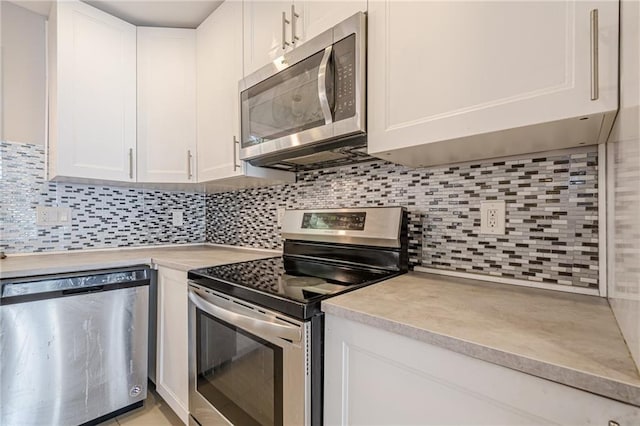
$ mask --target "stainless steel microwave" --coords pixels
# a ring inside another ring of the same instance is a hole
[[[240,157],[253,165],[289,169],[320,162],[338,160],[351,154],[365,156],[363,147],[366,143],[366,15],[360,12],[298,47],[240,81],[240,106],[241,126]]]

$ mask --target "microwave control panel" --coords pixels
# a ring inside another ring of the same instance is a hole
[[[337,121],[355,116],[355,101],[356,97],[355,88],[355,77],[356,73],[355,64],[355,48],[356,36],[353,34],[334,44],[333,48],[334,52],[335,70],[335,115],[334,120]]]

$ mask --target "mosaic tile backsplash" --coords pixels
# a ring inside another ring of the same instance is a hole
[[[36,252],[131,246],[205,242],[205,194],[187,193],[93,185],[71,184],[45,181],[44,176],[45,151],[41,145],[0,142],[0,249],[8,253]],[[36,209],[37,205],[64,207],[70,207],[72,211],[71,226],[36,226]],[[184,210],[184,225],[179,227],[172,226],[171,218],[173,209]]]
[[[589,147],[502,161],[487,161],[450,166],[412,169],[381,161],[301,173],[297,183],[209,195],[144,189],[48,182],[44,180],[44,148],[37,145],[0,142],[0,171],[2,182],[0,189],[0,249],[8,253],[35,252],[162,244],[207,242],[263,248],[281,248],[276,212],[282,208],[314,208],[401,205],[409,210],[410,260],[412,265],[448,270],[476,273],[555,284],[598,288],[598,227],[597,148]],[[506,236],[491,236],[479,234],[481,200],[506,200]],[[71,226],[36,227],[36,205],[69,207],[73,209]],[[171,212],[174,208],[184,210],[184,227],[171,226]]]
[[[413,265],[555,284],[598,288],[598,160],[596,146],[565,151],[548,156],[544,154],[504,161],[487,161],[452,166],[412,169],[381,161],[301,173],[297,183],[209,195],[207,199],[206,236],[208,242],[264,248],[281,248],[277,224],[277,209],[282,208],[321,208],[399,205],[406,206],[409,212],[410,260]],[[480,235],[480,203],[484,200],[506,200],[506,236]]]

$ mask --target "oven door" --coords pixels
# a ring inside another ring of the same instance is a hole
[[[190,282],[189,287],[189,406],[190,414],[201,426],[226,424],[245,425],[310,425],[310,359],[305,358],[309,352],[305,346],[309,340],[310,322],[304,323],[252,305]]]

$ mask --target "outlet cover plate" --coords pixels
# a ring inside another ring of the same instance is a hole
[[[286,209],[282,207],[278,207],[280,208],[277,208],[277,225],[278,227],[282,227],[282,221],[284,216],[285,210]]]
[[[71,208],[67,207],[53,207],[38,205],[36,208],[36,226],[56,226],[61,225],[65,226],[71,224]]]
[[[172,225],[176,227],[180,227],[184,225],[184,219],[183,210],[173,210],[171,211],[172,215]]]
[[[502,201],[482,201],[480,206],[481,222],[480,234],[499,235],[505,235],[505,212],[506,208],[505,201],[501,200]]]

